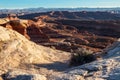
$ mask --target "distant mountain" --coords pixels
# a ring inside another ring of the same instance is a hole
[[[69,11],[73,12],[80,11],[109,11],[107,12],[112,11],[113,12],[120,13],[120,7],[112,8],[45,8],[41,7],[39,8],[33,8],[19,9],[0,9],[0,14],[4,14],[13,13],[17,13],[18,15],[18,13],[22,15],[22,13],[26,14],[33,13],[45,12],[54,11]]]

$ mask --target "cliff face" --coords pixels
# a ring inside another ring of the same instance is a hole
[[[11,20],[13,21],[7,20],[9,21],[4,21],[6,22],[0,25],[6,28],[15,30],[26,37],[26,38],[30,39],[30,38],[27,34],[26,28],[30,25],[28,25],[28,20]],[[3,21],[5,19],[1,19],[0,21]]]
[[[49,37],[40,30],[42,29],[38,29],[40,28],[33,26],[31,26],[26,29],[27,33],[31,39],[29,39],[39,44],[40,43],[45,42],[49,42]]]
[[[81,21],[77,20],[61,19],[56,19],[52,18],[46,19],[41,18],[43,16],[36,18],[36,20],[40,20],[39,19],[43,20],[46,25],[43,27],[38,27],[41,31],[49,37],[50,42],[45,43],[41,43],[42,45],[49,46],[53,46],[57,49],[63,50],[66,51],[76,50],[78,48],[86,48],[91,50],[95,52],[100,51],[106,47],[111,44],[118,38],[120,34],[119,28],[119,22],[115,21]]]
[[[6,27],[6,28],[14,30],[25,36],[26,38],[33,41],[37,43],[42,42],[49,42],[49,37],[45,34],[42,32],[40,28],[37,27],[41,27],[46,25],[41,21],[43,20],[40,20],[36,22],[35,22],[31,20],[23,20],[23,19],[8,21],[7,23],[6,21],[2,22],[4,19],[2,19],[0,20],[1,22],[0,21],[1,26]]]
[[[120,24],[119,23],[120,21],[113,21],[115,20],[111,21],[107,21],[95,20],[87,20],[89,21],[83,20],[71,20],[67,19],[69,20],[55,20],[57,21],[64,25],[71,25],[75,27],[81,31],[85,31],[85,30],[94,34],[102,36],[105,36],[118,37],[119,39],[120,35],[119,37],[120,33],[119,34],[120,31],[120,27],[119,26]]]
[[[103,49],[114,42],[116,39],[120,37],[119,21],[111,20],[106,21],[108,20],[103,21],[98,19],[99,20],[93,19],[94,20],[88,19],[86,17],[92,16],[91,17],[93,18],[95,14],[96,17],[94,18],[101,18],[101,14],[105,15],[108,17],[112,16],[113,18],[115,15],[105,12],[72,12],[62,11],[64,12],[56,11],[52,11],[54,12],[39,13],[37,14],[36,12],[35,16],[34,14],[24,15],[23,17],[25,16],[29,16],[31,15],[33,17],[34,15],[34,19],[36,25],[40,30],[42,33],[42,35],[46,35],[46,37],[48,36],[49,41],[45,40],[45,38],[39,38],[41,41],[42,42],[38,41],[38,43],[43,45],[45,46],[54,47],[57,49],[66,51],[70,52],[82,47],[82,48],[86,48],[91,50],[95,52],[101,51]],[[83,19],[81,18],[83,16],[87,19]],[[37,41],[36,42],[37,44]]]

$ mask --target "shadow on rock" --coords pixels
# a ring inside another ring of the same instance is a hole
[[[33,78],[33,76],[29,75],[19,75],[13,78],[8,79],[10,80],[32,80]]]
[[[61,71],[65,71],[63,70],[68,69],[69,66],[68,63],[56,62],[52,63],[46,64],[34,64],[35,67],[40,68],[40,67],[47,68],[49,70]]]

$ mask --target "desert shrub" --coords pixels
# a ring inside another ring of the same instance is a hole
[[[84,48],[79,48],[73,52],[76,52],[74,53],[73,53],[70,61],[70,66],[76,66],[80,65],[91,62],[95,60],[95,55],[94,57],[93,52]]]

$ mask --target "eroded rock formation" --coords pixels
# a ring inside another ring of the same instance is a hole
[[[7,21],[3,19],[0,20],[2,22],[0,23],[2,27],[3,26],[7,28],[12,29],[18,32],[26,37],[26,38],[31,40],[37,43],[44,42],[49,42],[49,37],[41,31],[40,27],[46,26],[45,25],[45,23],[41,20],[37,20],[39,21],[35,22],[31,20],[25,20],[21,19],[15,20],[9,20]]]
[[[119,29],[120,27],[119,28],[119,23],[114,21],[113,22],[109,21],[84,21],[72,20],[57,19],[51,18],[53,19],[47,19],[49,20],[45,19],[45,20],[43,19],[45,24],[47,25],[39,29],[42,31],[42,32],[48,36],[49,36],[50,42],[46,43],[42,43],[40,44],[47,46],[51,46],[49,47],[53,46],[57,49],[63,50],[65,51],[69,51],[69,53],[72,49],[73,51],[77,49],[78,47],[81,48],[81,47],[89,49],[95,52],[100,51],[106,47],[111,44],[119,37],[120,31],[116,29]],[[39,16],[38,19],[39,21]],[[117,24],[114,24],[115,23]]]
[[[32,41],[45,46],[52,47],[57,49],[66,51],[70,52],[75,50],[79,48],[84,48],[94,51],[92,52],[97,52],[101,51],[106,47],[111,44],[119,37],[120,33],[119,21],[112,20],[110,21],[92,20],[81,20],[83,19],[77,20],[79,19],[75,17],[73,18],[69,17],[73,15],[73,14],[73,13],[67,12],[50,12],[46,13],[41,13],[41,16],[37,16],[32,20],[26,20],[18,19],[21,21],[11,21],[5,25],[1,25],[3,26],[7,26],[5,27],[13,29],[25,36]],[[78,13],[76,12],[75,14],[77,15]],[[66,15],[69,14],[68,16]]]

